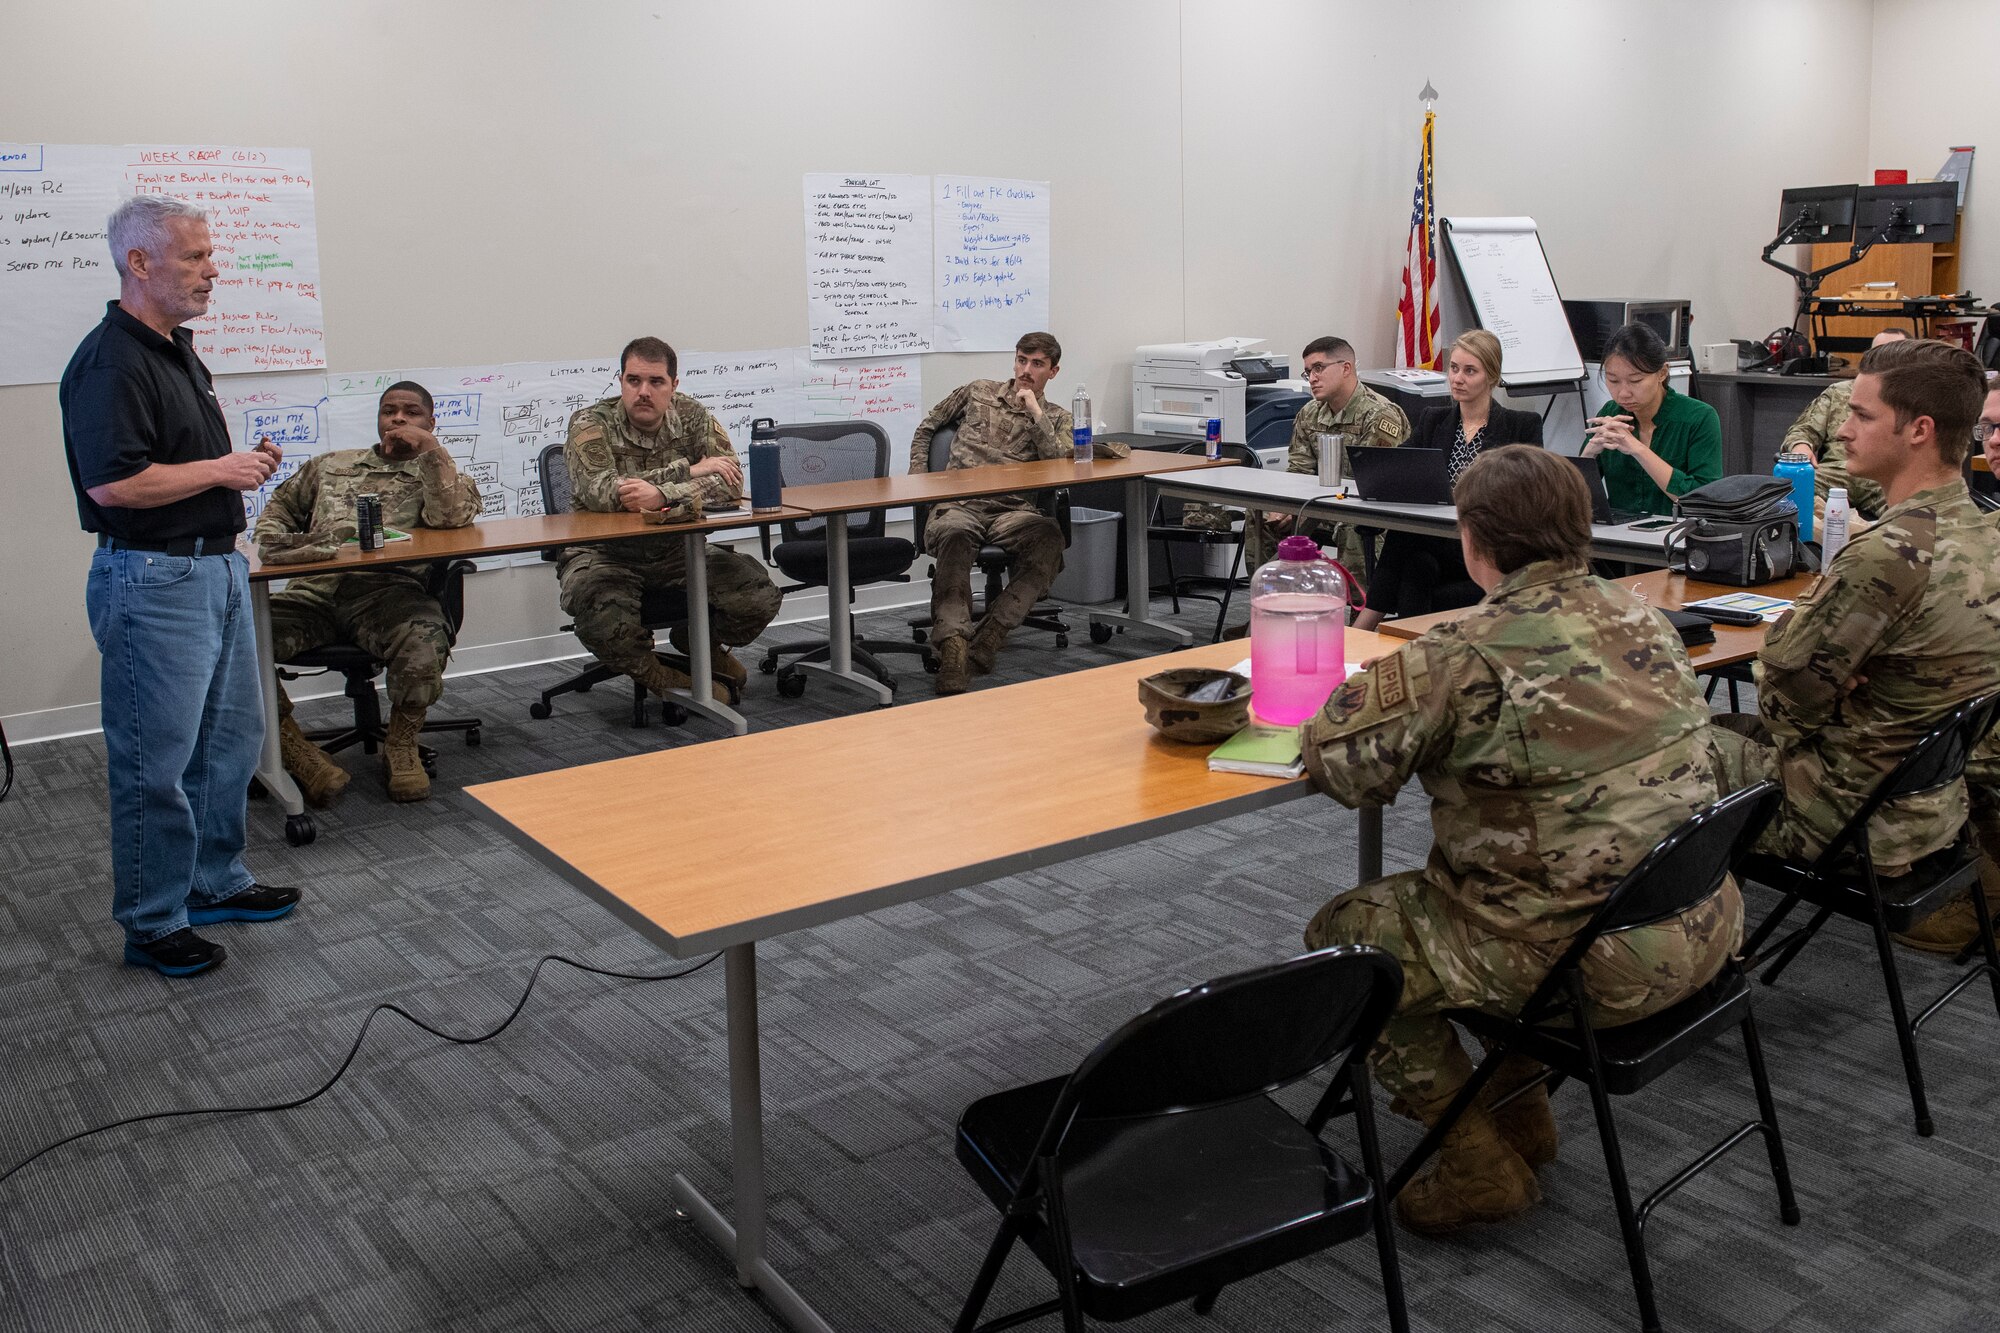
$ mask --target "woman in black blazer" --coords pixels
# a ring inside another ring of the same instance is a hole
[[[1506,408],[1493,402],[1493,392],[1501,378],[1501,348],[1497,337],[1479,328],[1459,336],[1451,346],[1445,363],[1453,405],[1425,409],[1404,447],[1432,448],[1444,452],[1452,482],[1482,451],[1513,443],[1542,445],[1541,418],[1537,413]],[[1383,619],[1420,615],[1475,603],[1481,595],[1465,567],[1457,540],[1391,531],[1386,535],[1367,594],[1367,607],[1357,616],[1356,628],[1373,630]]]

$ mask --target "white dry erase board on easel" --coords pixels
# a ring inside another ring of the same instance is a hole
[[[1586,372],[1534,222],[1526,217],[1446,218],[1439,220],[1447,245],[1479,324],[1500,340],[1503,354],[1503,383],[1509,387],[1577,380]]]

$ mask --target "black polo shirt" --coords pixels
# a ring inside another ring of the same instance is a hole
[[[222,457],[232,448],[210,373],[194,351],[192,335],[184,326],[165,338],[111,301],[101,323],[87,335],[71,358],[60,383],[65,449],[82,529],[128,540],[149,542],[188,537],[228,537],[246,527],[245,505],[239,492],[219,486],[153,509],[101,506],[90,498],[88,489],[134,476],[153,464],[180,464]]]

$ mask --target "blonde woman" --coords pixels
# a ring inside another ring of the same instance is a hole
[[[1420,415],[1407,447],[1443,450],[1453,484],[1480,452],[1508,444],[1542,444],[1541,417],[1534,412],[1509,409],[1492,401],[1501,378],[1502,356],[1499,340],[1487,330],[1475,329],[1460,335],[1451,345],[1445,363],[1452,405],[1428,408]],[[1356,627],[1373,630],[1383,619],[1414,616],[1478,601],[1456,540],[1393,531],[1386,536],[1368,592],[1368,606],[1357,616]]]

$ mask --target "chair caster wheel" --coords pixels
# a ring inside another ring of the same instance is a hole
[[[480,729],[475,728],[465,732],[464,743],[469,747],[479,747],[483,743]]]
[[[287,817],[285,825],[285,836],[288,843],[296,848],[311,844],[316,839],[316,826],[311,814],[301,813]]]
[[[662,703],[662,718],[665,725],[678,727],[685,724],[690,716],[688,710],[678,704]]]
[[[1102,645],[1109,642],[1113,638],[1115,631],[1113,626],[1094,622],[1089,627],[1089,636],[1093,644]]]
[[[1069,642],[1069,635],[1060,633],[1055,636],[1055,646],[1059,649],[1067,649]]]
[[[763,674],[769,675],[777,672],[779,659],[777,653],[770,653],[759,661],[758,670]]]
[[[425,758],[421,761],[422,767],[427,777],[435,780],[437,776],[435,756]]]
[[[777,692],[783,698],[794,699],[802,697],[806,690],[806,681],[804,673],[789,671],[778,676],[776,684]]]
[[[911,632],[912,642],[919,644],[925,644],[928,640],[928,636],[926,631],[919,629],[913,629]]]
[[[529,705],[529,712],[531,717],[537,720],[546,720],[552,716],[552,707],[547,701],[537,701]]]

